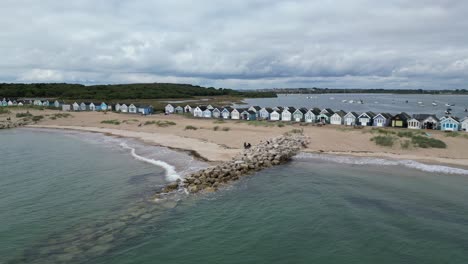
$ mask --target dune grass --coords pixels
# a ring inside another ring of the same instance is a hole
[[[185,128],[185,130],[197,130],[198,128],[194,126],[190,125],[187,125]]]
[[[393,136],[385,135],[378,135],[380,136],[375,136],[370,139],[370,140],[374,142],[378,145],[380,146],[391,147],[393,146],[396,140],[397,139]]]
[[[113,120],[104,120],[100,122],[103,124],[107,124],[120,125],[120,121],[119,120],[115,120],[115,119]]]

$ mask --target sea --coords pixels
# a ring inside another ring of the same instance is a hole
[[[317,107],[321,109],[324,108],[330,108],[334,110],[342,110],[346,112],[352,111],[359,113],[370,111],[377,113],[384,112],[394,114],[404,112],[411,114],[434,114],[440,117],[444,116],[449,107],[452,115],[461,118],[468,116],[468,112],[464,112],[468,107],[468,95],[437,95],[425,94],[421,95],[413,94],[406,95],[398,94],[279,94],[277,98],[267,98],[245,99],[243,105],[236,105],[239,107],[245,107],[245,105],[266,107],[283,106],[281,107],[289,106],[298,108],[302,107],[309,108]]]
[[[127,139],[92,133],[23,128],[0,131],[0,264],[27,263],[100,263],[104,264],[147,263],[363,263],[468,263],[468,170],[438,165],[430,165],[408,160],[391,160],[301,153],[288,164],[264,170],[241,180],[214,193],[189,195],[182,190],[174,194],[155,198],[154,192],[166,184],[209,165],[184,153]]]

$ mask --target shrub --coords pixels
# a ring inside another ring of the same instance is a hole
[[[413,145],[423,148],[445,148],[447,147],[445,143],[445,142],[442,141],[437,139],[420,136],[414,136],[411,141]]]
[[[446,132],[445,135],[447,137],[458,137],[460,134],[461,133],[455,132]]]
[[[147,121],[143,124],[146,125],[152,125],[154,124],[160,127],[166,127],[174,125],[176,125],[176,123],[171,121]]]
[[[9,110],[4,107],[0,107],[0,114],[8,114],[11,112]]]
[[[190,125],[187,125],[185,128],[185,130],[197,130],[198,128],[194,126]]]
[[[34,116],[32,117],[32,121],[36,122],[41,120],[45,117],[41,115],[38,116]]]
[[[399,131],[397,134],[398,137],[403,137],[412,138],[414,136],[413,132],[409,131]]]
[[[292,129],[290,132],[290,133],[301,134],[303,133],[303,129]]]
[[[393,146],[395,139],[394,137],[386,135],[385,136],[379,135],[380,136],[376,136],[372,138],[371,137],[371,141],[374,141],[377,145],[391,147]]]
[[[215,131],[218,131],[219,130],[219,126],[217,126],[213,127],[214,132]]]
[[[29,111],[25,113],[17,113],[16,116],[18,118],[28,117],[32,117],[33,116]]]
[[[386,129],[378,128],[372,128],[371,131],[371,133],[377,133],[386,135],[393,134],[397,134],[395,133],[397,132]]]
[[[103,124],[108,124],[119,125],[120,123],[120,121],[118,120],[104,120],[100,122]]]
[[[225,132],[230,131],[230,128],[228,127],[224,127],[223,126],[222,131],[227,131]]]
[[[282,123],[278,123],[277,126],[279,127],[283,127],[286,126]]]
[[[225,120],[219,119],[221,120],[218,120],[214,121],[214,124],[221,124],[225,123]]]

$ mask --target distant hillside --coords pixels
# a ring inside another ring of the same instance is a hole
[[[190,98],[196,96],[229,96],[253,98],[266,97],[276,97],[276,93],[272,92],[242,91],[221,88],[217,89],[212,87],[207,88],[188,84],[155,83],[141,84],[98,85],[88,86],[77,84],[55,83],[17,84],[8,84],[4,83],[0,85],[0,97],[13,98],[31,98],[38,97],[68,99],[100,99],[104,100],[125,99],[161,99],[184,98]]]

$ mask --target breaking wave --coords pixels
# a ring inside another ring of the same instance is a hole
[[[311,159],[317,159],[332,162],[344,164],[361,165],[371,165],[394,166],[405,166],[409,168],[417,169],[422,171],[449,174],[455,174],[468,175],[468,170],[464,169],[440,165],[434,165],[426,164],[411,160],[393,160],[378,158],[358,157],[344,156],[340,156],[325,154],[299,153],[294,159],[299,161],[303,161]]]
[[[138,160],[151,164],[161,167],[165,170],[165,174],[166,180],[171,181],[175,181],[182,178],[181,177],[177,172],[176,173],[175,167],[163,161],[157,160],[152,159],[141,156],[137,154],[136,153],[135,148],[133,148],[129,146],[125,143],[120,143],[120,146],[125,149],[127,149],[131,151],[131,155],[137,160]]]

